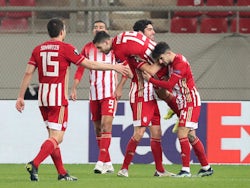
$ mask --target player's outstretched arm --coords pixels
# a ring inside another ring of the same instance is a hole
[[[102,63],[94,61],[88,60],[90,59],[85,58],[80,65],[85,67],[89,69],[98,70],[115,70],[115,71],[120,73],[125,76],[127,76],[129,74],[129,70],[130,70],[127,64],[125,67],[123,64],[114,64],[116,65]]]
[[[151,64],[146,63],[144,64],[139,68],[143,71],[147,71],[146,72],[153,76],[162,68],[160,64],[156,63],[149,65]]]

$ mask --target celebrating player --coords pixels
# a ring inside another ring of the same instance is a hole
[[[93,122],[96,135],[96,139],[99,150],[98,160],[96,164],[94,169],[94,173],[104,174],[105,173],[113,173],[114,169],[110,159],[109,148],[112,136],[112,124],[113,120],[116,110],[117,102],[116,98],[114,94],[117,84],[117,75],[115,71],[104,71],[90,70],[89,80],[90,84],[89,98],[90,102],[91,118]],[[91,60],[97,61],[98,60],[108,64],[116,64],[115,58],[113,52],[106,54],[99,52],[97,48],[94,46],[93,42],[88,42],[83,48],[81,53],[86,57]],[[84,67],[79,66],[75,74],[73,88],[72,86],[71,97],[75,101],[77,98],[77,87],[79,84],[84,72]],[[97,32],[103,31],[107,32],[107,26],[103,21],[99,20],[94,22],[93,27],[93,32],[94,36]]]
[[[160,64],[168,67],[168,72],[166,73],[169,78],[168,81],[155,79],[149,74],[145,71],[143,74],[144,79],[157,86],[163,88],[167,89],[175,94],[178,107],[180,111],[179,122],[179,127],[177,133],[181,148],[182,168],[180,172],[175,177],[191,177],[190,168],[190,147],[189,143],[191,144],[198,159],[202,167],[198,173],[198,176],[208,176],[213,174],[213,170],[208,163],[203,144],[201,142],[196,134],[196,130],[198,127],[198,121],[200,113],[201,103],[200,96],[196,88],[194,79],[192,73],[191,68],[187,60],[183,55],[174,53],[170,48],[168,44],[164,42],[159,42],[155,47],[152,53],[152,57]]]
[[[93,41],[99,50],[105,53],[109,53],[111,49],[112,49],[118,62],[122,62],[126,61],[129,65],[133,74],[130,90],[130,101],[133,117],[134,133],[127,145],[124,161],[120,171],[118,172],[118,176],[128,177],[128,169],[135,153],[137,147],[147,128],[151,125],[150,130],[150,143],[155,163],[156,171],[154,175],[157,176],[172,176],[173,174],[165,170],[162,163],[161,131],[160,122],[160,115],[154,91],[153,85],[146,82],[143,79],[141,71],[152,71],[152,74],[158,71],[162,67],[157,64],[150,65],[149,63],[152,63],[151,53],[155,46],[155,42],[151,40],[142,33],[148,29],[153,31],[152,24],[143,24],[141,28],[137,30],[141,32],[130,31],[124,32],[118,35],[112,40],[108,34],[104,32],[97,33]]]
[[[124,74],[127,74],[129,68],[122,65],[117,65],[105,64],[92,61],[89,60],[82,55],[78,53],[75,47],[67,43],[63,42],[66,35],[66,29],[63,21],[59,19],[51,19],[47,25],[48,33],[51,39],[34,48],[26,69],[23,79],[21,83],[20,89],[16,103],[16,109],[21,113],[24,109],[25,104],[24,101],[24,95],[35,70],[38,69],[39,89],[38,101],[40,110],[42,116],[48,131],[48,139],[45,140],[41,146],[40,150],[36,157],[25,166],[30,175],[31,181],[38,181],[38,166],[50,155],[56,167],[58,174],[58,180],[72,181],[76,181],[77,178],[69,175],[62,162],[61,154],[59,145],[63,139],[64,133],[67,127],[68,115],[68,99],[67,95],[68,87],[68,75],[71,62],[77,65],[80,65],[90,69],[109,70],[115,70]]]

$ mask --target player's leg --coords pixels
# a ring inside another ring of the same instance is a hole
[[[99,149],[100,149],[100,145],[102,133],[101,122],[101,120],[95,120],[97,121],[92,121],[94,126],[94,129],[96,137],[96,142]]]
[[[150,127],[150,144],[152,153],[154,158],[156,171],[155,174],[155,176],[159,176],[159,174],[163,174],[165,171],[165,170],[162,163],[162,153],[161,136],[161,129],[159,125],[154,125]]]
[[[59,144],[57,146],[51,154],[51,157],[57,170],[58,174],[58,180],[61,181],[77,181],[77,178],[73,176],[69,175],[69,174],[65,168],[63,164],[62,157],[59,145],[63,140],[65,130],[63,131],[59,131],[51,129],[49,129],[50,135],[50,137],[55,138],[53,137],[58,137]],[[65,123],[64,124],[65,126]]]
[[[191,130],[188,135],[189,141],[192,146],[195,153],[201,165],[201,169],[199,171],[197,175],[202,177],[211,175],[213,174],[213,170],[209,164],[206,156],[204,146],[203,144],[196,134],[196,132],[195,130]]]
[[[156,172],[163,173],[165,172],[165,170],[162,163],[162,150],[161,139],[162,133],[160,123],[160,114],[156,99],[155,101],[151,101],[144,103],[143,110],[144,108],[144,113],[146,113],[143,116],[148,118],[151,121],[152,125],[150,128],[150,144],[154,159],[155,163]],[[148,115],[146,115],[147,112]]]
[[[117,176],[128,177],[128,169],[131,162],[135,153],[137,146],[139,142],[143,136],[146,129],[146,126],[140,126],[143,124],[142,117],[142,108],[143,102],[137,102],[133,103],[130,103],[133,117],[133,121],[134,131],[133,135],[130,139],[127,145],[123,163],[120,172],[119,170]]]
[[[100,148],[102,136],[101,118],[101,101],[99,100],[90,100],[90,105],[91,119],[93,123],[95,132],[97,145],[100,153]],[[98,173],[98,174],[102,173],[103,169],[103,162],[98,160],[94,168],[94,173]],[[99,159],[99,154],[98,157]]]
[[[68,181],[70,176],[69,176],[64,168],[62,163],[60,149],[58,145],[62,142],[64,134],[65,131],[67,126],[68,112],[68,108],[64,106],[60,106],[62,107],[41,107],[40,110],[47,127],[49,133],[49,137],[48,139],[44,141],[39,152],[32,162],[30,162],[26,167],[29,172],[31,176],[31,180],[33,181],[37,181],[36,178],[32,178],[33,171],[32,169],[33,167],[37,169],[43,160],[47,158],[50,155],[52,155],[52,158],[58,171],[58,174],[63,176],[68,175]],[[74,180],[78,180],[74,177],[71,181]]]
[[[188,138],[188,134],[190,130],[190,128],[191,127],[187,126],[189,118],[192,114],[192,110],[191,110],[187,108],[186,109],[182,109],[180,115],[180,122],[177,134],[177,138],[178,137],[181,149],[181,153],[182,167],[181,171],[175,176],[177,177],[191,177],[190,168],[190,153],[191,151]]]
[[[103,138],[105,138],[103,141],[105,149],[106,149],[106,154],[104,166],[104,171],[106,171],[106,173],[113,173],[114,171],[114,169],[112,164],[110,155],[109,150],[110,143],[112,138],[112,127],[113,121],[117,108],[117,99],[113,97],[109,97],[111,98],[107,98],[103,99],[102,103],[101,107],[102,105],[102,124]]]
[[[149,104],[144,106],[144,109],[146,109],[144,112],[151,114],[153,114],[153,116],[148,116],[147,119],[148,117],[151,121],[152,125],[150,128],[150,144],[154,159],[155,163],[156,172],[155,172],[154,176],[172,176],[173,174],[165,170],[162,163],[162,148],[161,141],[162,133],[160,123],[160,114],[159,109],[157,103],[157,101],[150,101],[145,104]]]
[[[127,145],[124,160],[121,169],[118,173],[117,175],[123,177],[128,177],[128,171],[129,165],[130,165],[132,161],[138,144],[143,136],[146,129],[146,127],[139,126],[135,126],[134,129],[134,133],[132,137],[130,139]]]
[[[114,172],[114,169],[110,159],[109,148],[111,142],[112,134],[112,124],[116,109],[117,103],[116,99],[114,98],[105,98],[101,100],[99,105],[101,117],[101,137],[99,151],[98,161],[95,168],[95,173],[110,173]]]
[[[57,146],[58,144],[57,140],[54,138],[50,138],[50,135],[49,138],[44,141],[40,148],[40,150],[36,156],[33,160],[26,164],[26,168],[29,173],[30,173],[30,177],[31,181],[38,181],[38,168],[41,162],[50,155]],[[44,121],[47,128],[48,129],[49,129],[48,124],[49,108],[45,107],[40,107],[40,111]]]
[[[52,107],[52,111],[51,109],[48,116],[48,126],[49,136],[50,138],[54,138],[57,140],[58,144],[57,146],[51,154],[51,157],[57,170],[58,174],[58,180],[72,181],[76,181],[77,179],[76,177],[72,176],[69,175],[63,164],[60,148],[59,144],[61,144],[63,140],[64,135],[67,127],[68,115],[68,106],[64,106],[60,107]],[[58,123],[59,125],[56,124]]]
[[[100,148],[101,134],[102,130],[101,125],[101,107],[100,100],[90,100],[90,105],[91,119],[94,125],[94,129],[96,137],[96,143],[97,141],[98,148]]]

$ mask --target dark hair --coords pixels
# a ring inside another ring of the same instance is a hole
[[[104,41],[111,38],[109,34],[104,31],[99,31],[101,32],[97,32],[93,40],[93,42],[94,44],[103,42]]]
[[[99,23],[103,23],[105,25],[106,29],[107,27],[106,23],[102,20],[96,20],[95,22],[94,20],[93,27],[94,25],[94,24]]]
[[[146,19],[144,19],[136,21],[133,27],[133,30],[138,32],[139,31],[143,32],[144,34],[144,30],[147,26],[147,25],[151,24],[152,26],[152,22],[151,21]]]
[[[57,18],[54,18],[52,19],[48,22],[47,27],[48,33],[51,38],[58,37],[60,33],[64,28],[64,23],[61,19]]]
[[[160,56],[160,55],[164,54],[167,50],[171,50],[170,49],[169,45],[165,42],[159,42],[155,47],[155,48],[152,52],[152,56],[154,59],[158,59]]]

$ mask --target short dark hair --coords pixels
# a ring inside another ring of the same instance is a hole
[[[161,42],[157,43],[157,44],[152,52],[152,56],[154,59],[158,59],[160,56],[160,55],[164,54],[167,50],[171,50],[170,49],[169,45],[165,42]]]
[[[111,38],[109,34],[104,31],[99,31],[101,32],[97,32],[93,40],[93,42],[94,44],[103,42],[104,41]]]
[[[145,19],[140,20],[136,21],[133,27],[133,30],[138,32],[139,31],[143,32],[144,34],[144,31],[147,26],[147,25],[151,24],[152,26],[152,21]]]
[[[105,25],[106,29],[107,27],[106,23],[102,20],[96,20],[95,22],[94,20],[93,27],[94,25],[94,24],[99,23],[103,23]]]
[[[64,28],[64,23],[61,19],[57,18],[54,18],[52,19],[48,22],[47,27],[48,33],[51,38],[58,37],[60,33]]]

